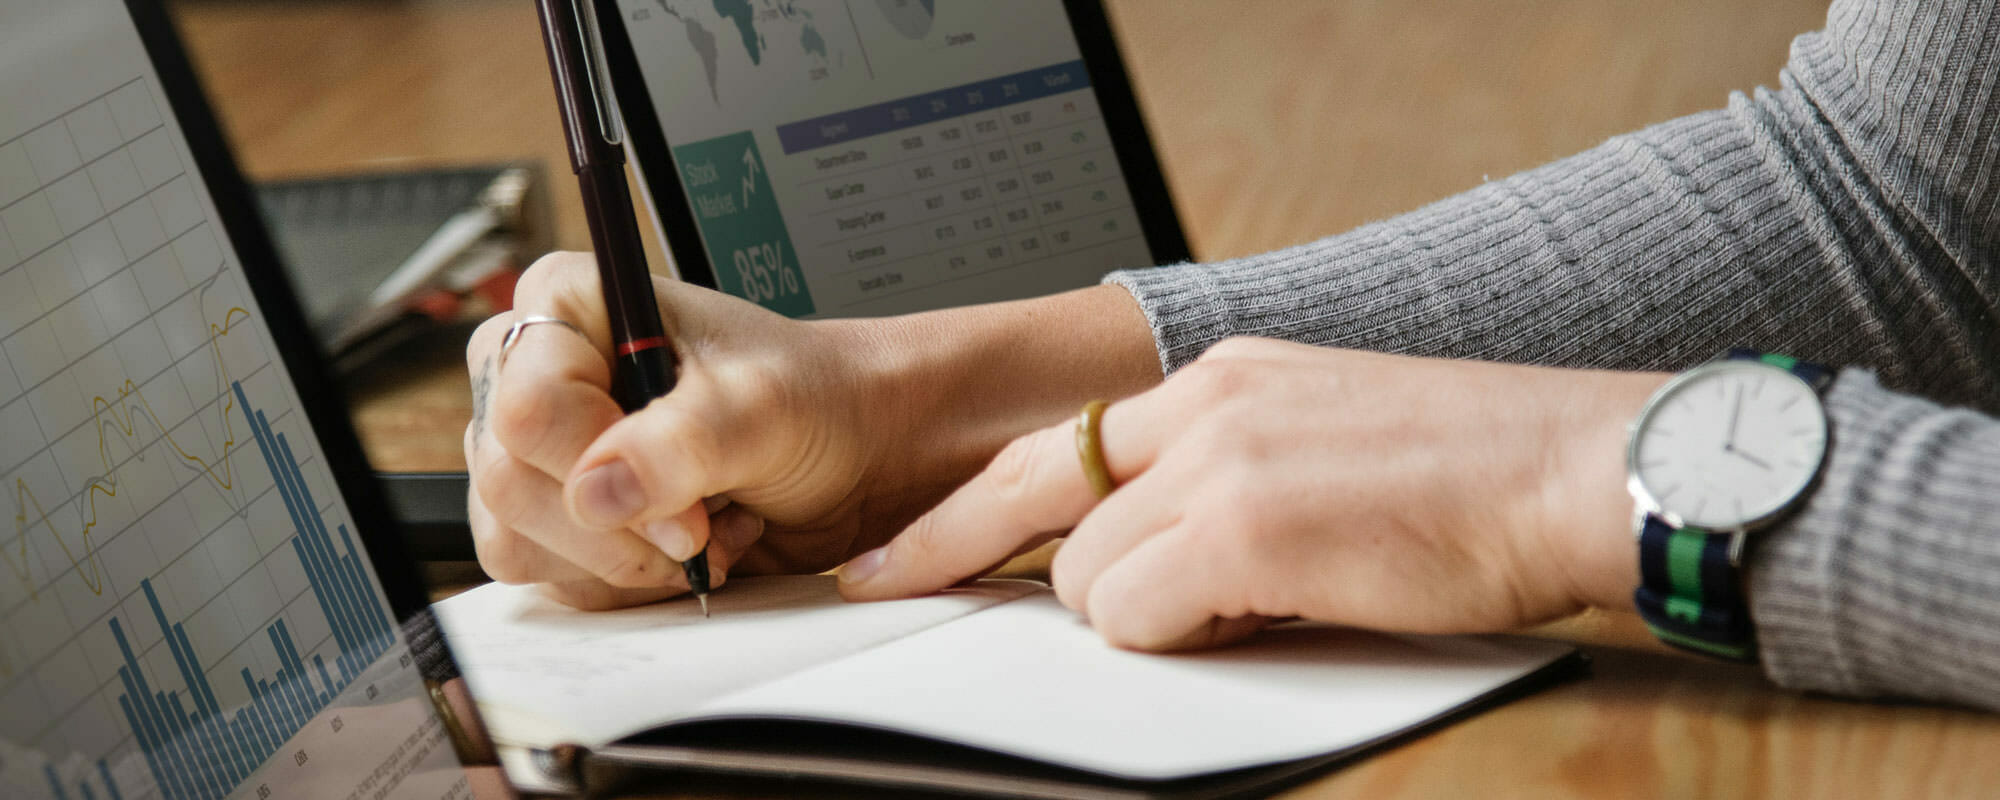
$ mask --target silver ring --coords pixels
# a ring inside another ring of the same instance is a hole
[[[502,337],[497,358],[496,370],[503,368],[509,352],[519,340],[523,331],[533,325],[548,323],[557,324],[588,339],[581,329],[572,323],[556,317],[541,315],[526,315],[515,322]]]

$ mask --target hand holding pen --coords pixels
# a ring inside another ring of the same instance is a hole
[[[588,23],[588,0],[536,0],[573,169],[577,177],[596,256],[614,348],[612,397],[629,414],[674,389],[678,364],[660,316],[630,194],[625,182],[621,127]],[[710,576],[706,547],[682,563],[689,587],[707,615]]]

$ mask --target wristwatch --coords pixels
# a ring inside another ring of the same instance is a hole
[[[1641,584],[1633,596],[1638,610],[1655,635],[1668,644],[1707,655],[1746,662],[1756,658],[1755,638],[1743,592],[1742,561],[1746,538],[1793,510],[1815,486],[1828,450],[1831,431],[1820,397],[1833,377],[1828,368],[1779,355],[1738,348],[1717,359],[1676,376],[1653,394],[1631,427],[1627,451],[1628,487],[1635,501],[1634,526],[1640,551]]]

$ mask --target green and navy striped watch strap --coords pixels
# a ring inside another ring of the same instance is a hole
[[[1739,584],[1738,569],[1730,560],[1730,537],[1691,527],[1675,528],[1656,516],[1648,515],[1640,535],[1641,585],[1634,594],[1635,605],[1655,636],[1672,645],[1711,656],[1746,661],[1755,659],[1754,631]]]
[[[1746,348],[1732,348],[1723,357],[1729,360],[1742,360],[1755,361],[1789,371],[1804,381],[1816,391],[1823,391],[1832,380],[1834,374],[1831,369],[1823,365],[1799,360],[1793,357],[1775,353],[1768,353]]]
[[[1648,514],[1641,528],[1639,542],[1642,581],[1634,596],[1636,608],[1657,637],[1679,648],[1727,659],[1749,661],[1757,657],[1754,629],[1742,591],[1740,567],[1732,557],[1732,535],[1713,533],[1693,526],[1676,528],[1658,515]],[[1833,372],[1825,366],[1774,353],[1736,347],[1724,355],[1724,359],[1755,361],[1785,370],[1799,377],[1816,391],[1824,391],[1833,379]]]

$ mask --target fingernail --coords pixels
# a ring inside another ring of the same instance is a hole
[[[881,566],[886,562],[887,548],[881,547],[867,552],[851,560],[841,567],[838,576],[840,582],[854,584],[863,583],[880,571]]]
[[[588,471],[580,477],[577,491],[578,511],[586,524],[599,527],[609,527],[619,525],[641,510],[646,502],[644,491],[632,469],[621,461],[612,461]]]
[[[692,536],[679,524],[671,520],[659,520],[645,524],[641,530],[642,536],[671,558],[684,562],[695,555],[695,547]]]

